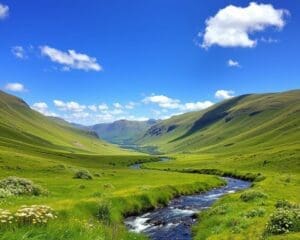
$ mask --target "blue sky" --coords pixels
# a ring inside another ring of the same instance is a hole
[[[300,63],[299,59],[300,45],[300,33],[299,29],[300,15],[300,5],[295,1],[289,0],[263,1],[257,2],[214,0],[205,2],[196,0],[183,1],[175,0],[151,0],[73,1],[69,0],[59,1],[34,1],[0,0],[0,88],[24,99],[35,109],[48,115],[56,115],[71,121],[86,124],[111,121],[123,118],[131,119],[166,118],[172,115],[194,110],[200,110],[226,98],[247,93],[273,92],[299,88]]]

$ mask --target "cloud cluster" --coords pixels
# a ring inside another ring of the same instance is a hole
[[[25,88],[23,84],[19,83],[9,83],[5,85],[4,89],[9,91],[16,92],[21,92],[25,91]]]
[[[227,63],[228,66],[231,67],[241,67],[241,66],[238,61],[237,61],[230,59],[229,59]]]
[[[283,28],[285,24],[284,17],[290,13],[286,9],[276,9],[270,4],[259,4],[252,2],[246,7],[241,7],[230,5],[218,11],[216,15],[206,20],[206,27],[203,36],[202,48],[208,48],[213,45],[217,45],[223,47],[253,47],[257,44],[257,40],[250,38],[250,34],[264,30],[268,27],[275,27],[279,29]]]
[[[6,5],[0,3],[0,20],[2,19],[6,19],[4,18],[8,17],[9,13],[9,7]]]
[[[151,103],[156,104],[160,107],[162,108],[169,109],[175,109],[179,110],[183,112],[192,111],[202,110],[209,107],[213,105],[214,104],[210,101],[197,102],[181,103],[181,101],[177,99],[174,99],[164,95],[154,95],[144,98],[143,102],[147,104]]]
[[[221,100],[233,98],[231,97],[234,97],[234,91],[230,90],[217,90],[215,94],[215,97]]]
[[[25,49],[21,46],[16,46],[12,47],[11,51],[13,55],[17,58],[22,59],[26,58],[26,56]]]
[[[72,101],[66,102],[59,100],[54,100],[53,102],[54,104],[59,110],[64,111],[81,112],[86,109],[86,106],[84,105],[80,105],[79,103]]]
[[[58,115],[50,111],[49,110],[48,105],[44,102],[36,102],[38,103],[34,103],[31,108],[43,114],[43,115],[57,117]]]
[[[116,102],[111,104],[110,106],[105,103],[85,105],[74,101],[53,100],[53,104],[60,113],[59,115],[49,110],[48,105],[44,102],[38,102],[32,105],[33,109],[45,115],[52,116],[59,116],[70,122],[75,122],[88,125],[105,122],[111,122],[122,119],[145,121],[152,117],[133,115],[131,110],[142,104],[149,105],[151,107],[148,112],[150,112],[154,115],[156,119],[166,119],[176,115],[182,114],[186,112],[203,110],[211,107],[214,103],[208,100],[204,101],[186,102],[182,102],[181,100],[172,98],[165,95],[157,95],[153,94],[146,97],[138,102],[132,102],[124,103]],[[222,100],[228,99],[234,97],[234,91],[230,90],[218,90],[214,93],[216,98]],[[138,111],[135,113],[143,113]]]
[[[80,53],[78,53],[74,50],[69,50],[66,52],[47,46],[43,46],[41,47],[40,47],[42,55],[49,57],[51,61],[62,65],[63,67],[62,69],[66,71],[72,69],[76,69],[88,71],[92,70],[93,71],[101,71],[102,69],[101,65],[98,64],[96,58],[88,56],[88,55]]]
[[[163,108],[174,109],[176,109],[180,107],[180,100],[174,99],[171,98],[164,95],[151,95],[153,96],[149,96],[145,98],[144,98],[143,102],[147,104],[149,103],[153,103],[158,105],[159,106]]]

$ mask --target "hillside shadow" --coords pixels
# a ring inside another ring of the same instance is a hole
[[[252,94],[247,94],[237,97],[233,98],[219,104],[212,109],[203,114],[199,119],[195,121],[193,125],[186,133],[175,139],[169,142],[174,142],[189,136],[202,129],[220,120],[225,117],[229,114],[228,110],[238,103],[239,101]]]

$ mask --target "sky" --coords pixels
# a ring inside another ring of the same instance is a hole
[[[285,91],[300,88],[300,63],[299,59],[300,47],[300,4],[294,0],[244,1],[213,0],[209,1],[189,0],[116,0],[64,1],[52,0],[36,1],[0,0],[0,89],[22,98],[34,109],[46,115],[61,117],[69,121],[88,125],[104,122],[110,122],[120,119],[138,120],[155,119],[165,119],[184,112],[202,110],[218,102],[242,94]]]

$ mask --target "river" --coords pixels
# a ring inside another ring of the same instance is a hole
[[[143,233],[153,240],[166,240],[170,239],[175,240],[175,239],[182,240],[192,240],[191,231],[191,227],[197,220],[196,215],[203,210],[210,207],[216,200],[227,194],[233,193],[240,190],[248,188],[251,186],[251,182],[225,177],[224,178],[228,184],[224,187],[216,188],[206,192],[198,194],[178,197],[170,201],[168,205],[162,208],[158,208],[150,212],[148,212],[139,216],[133,216],[125,219],[125,224],[129,230],[139,233]],[[140,169],[140,164],[131,165],[131,168]],[[161,160],[166,162],[166,159]]]

